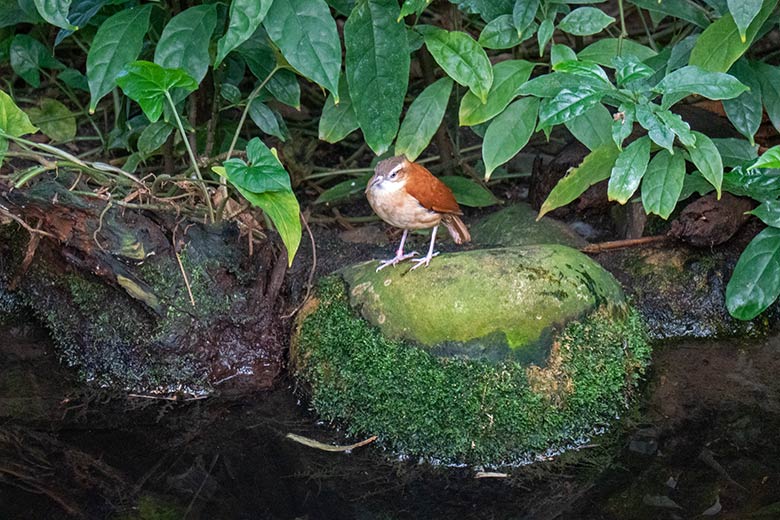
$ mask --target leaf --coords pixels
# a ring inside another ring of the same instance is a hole
[[[149,18],[153,3],[141,6],[124,9],[105,20],[98,29],[90,47],[87,57],[86,69],[90,92],[90,100],[89,111],[93,113],[99,100],[116,86],[116,79],[123,68],[137,58],[141,50],[144,36],[148,29]]]
[[[216,4],[203,4],[185,10],[172,18],[165,27],[155,49],[154,62],[163,67],[173,69],[179,68],[186,71],[198,84],[204,79],[210,63],[209,43],[215,28],[217,19]]]
[[[600,79],[595,81],[589,77],[563,73],[555,73],[538,76],[528,81],[522,85],[518,90],[518,95],[530,95],[538,97],[551,98],[559,94],[562,89],[576,90],[582,87],[587,87],[595,91],[606,91],[604,82]]]
[[[647,169],[650,158],[651,140],[645,135],[630,144],[619,154],[611,171],[608,187],[608,197],[610,201],[616,201],[621,204],[625,204],[633,195],[637,189]]]
[[[143,156],[147,157],[162,147],[169,137],[175,127],[164,121],[158,121],[148,125],[142,132],[138,139],[137,146],[138,150]]]
[[[683,145],[688,146],[692,146],[695,144],[696,140],[692,133],[688,124],[677,114],[673,113],[668,110],[659,110],[655,113],[661,121],[675,134]]]
[[[752,143],[754,142],[754,136],[760,126],[763,115],[762,96],[761,85],[756,72],[745,59],[739,59],[732,67],[729,72],[751,89],[744,92],[734,99],[726,100],[722,102],[726,114],[736,129]]]
[[[89,88],[86,76],[85,76],[75,69],[69,68],[59,73],[57,77],[61,82],[73,89],[77,89],[88,93]]]
[[[197,89],[197,82],[181,69],[166,69],[157,64],[146,61],[136,61],[127,66],[120,74],[116,81],[126,95],[138,103],[146,116],[153,123],[158,120],[164,109],[166,95],[174,88],[181,88],[188,93]]]
[[[19,108],[8,94],[0,89],[0,132],[13,137],[19,137],[39,131],[30,121],[28,115]]]
[[[249,116],[258,128],[265,133],[276,137],[284,142],[289,136],[286,124],[283,119],[279,114],[263,103],[260,99],[256,98],[252,102],[249,107]]]
[[[490,49],[508,49],[516,46],[520,44],[522,40],[515,28],[511,15],[503,15],[494,19],[486,25],[480,34],[478,42],[482,47]]]
[[[472,126],[489,120],[504,110],[516,95],[519,87],[527,81],[534,67],[533,63],[523,60],[508,60],[496,64],[493,68],[493,83],[488,94],[485,104],[469,90],[463,97],[459,109],[459,126]]]
[[[780,171],[769,169],[761,169],[749,171],[742,167],[736,167],[724,175],[723,182],[723,190],[728,192],[737,196],[747,196],[759,201],[773,200],[780,197]]]
[[[539,118],[538,129],[548,128],[565,122],[583,113],[601,100],[606,93],[602,91],[595,91],[587,87],[582,87],[577,90],[562,89],[558,95],[553,98],[549,98],[542,101],[539,112]]]
[[[662,79],[653,90],[663,94],[697,94],[714,100],[734,98],[749,88],[731,75],[719,72],[708,72],[696,66],[689,65],[672,72]]]
[[[757,316],[775,302],[780,292],[780,229],[773,227],[769,227],[760,232],[746,247],[739,259],[726,289],[726,305],[731,315],[737,319],[748,320]]]
[[[76,135],[77,130],[76,117],[64,104],[54,99],[48,98],[41,98],[39,107],[32,107],[26,110],[32,124],[38,127],[43,134],[49,137],[53,141],[58,142],[71,141]]]
[[[273,0],[232,0],[230,4],[229,23],[227,30],[217,43],[217,52],[214,67],[218,67],[229,53],[251,37],[266,17]]]
[[[34,0],[35,7],[43,19],[50,24],[68,30],[74,30],[78,28],[74,26],[68,21],[68,15],[70,8],[71,0]]]
[[[577,57],[575,52],[568,46],[561,44],[552,44],[550,52],[550,60],[554,70],[558,70],[554,67],[560,63],[566,61],[577,63]]]
[[[71,3],[67,19],[73,27],[70,29],[62,29],[58,32],[54,43],[55,47],[61,43],[66,38],[72,34],[78,27],[86,27],[88,23],[100,10],[110,0],[76,0]]]
[[[47,68],[61,69],[66,68],[60,62],[53,58],[49,50],[39,41],[25,34],[17,34],[12,38],[9,50],[9,61],[14,72],[32,86],[36,88],[40,86],[40,70]]]
[[[378,156],[388,150],[396,134],[408,85],[410,62],[405,24],[397,22],[399,10],[396,0],[368,0],[357,5],[344,25],[346,77],[350,92],[353,107],[367,144]]]
[[[780,67],[774,66],[764,63],[757,63],[755,68],[757,69],[758,77],[761,87],[761,91],[765,108],[770,120],[775,128],[780,132]]]
[[[685,178],[682,191],[678,199],[678,203],[687,199],[695,193],[698,193],[701,197],[713,191],[713,186],[697,171],[695,171],[690,174],[685,176]]]
[[[561,20],[558,24],[558,29],[567,33],[578,36],[585,36],[598,33],[611,24],[615,22],[615,18],[608,15],[598,8],[592,7],[580,7],[572,11]]]
[[[473,180],[460,176],[444,176],[439,179],[452,190],[458,204],[469,207],[485,207],[497,204],[500,202],[492,193],[489,189]]]
[[[767,200],[748,213],[752,214],[759,218],[763,222],[769,226],[777,228],[780,228],[780,200]]]
[[[469,88],[484,104],[493,82],[493,69],[485,52],[473,38],[464,32],[456,31],[451,32],[433,27],[427,26],[418,28],[423,34],[427,48],[436,61],[448,75],[458,83]]]
[[[284,244],[288,254],[288,267],[291,266],[300,244],[302,229],[300,219],[300,206],[293,192],[289,191],[280,191],[260,193],[252,193],[237,186],[238,191],[253,205],[262,209],[271,220],[276,228]]]
[[[419,16],[425,9],[429,5],[432,0],[404,0],[400,10],[400,13],[397,20],[399,22],[405,17],[412,14]]]
[[[284,57],[299,73],[330,91],[334,96],[338,96],[338,83],[341,66],[341,46],[336,24],[324,0],[286,0],[273,2],[263,22],[265,28],[270,38],[279,48]],[[396,17],[398,8],[396,2],[395,7]]]
[[[724,172],[722,159],[717,147],[709,137],[702,133],[694,131],[695,141],[695,146],[686,146],[692,162],[696,166],[703,176],[708,181],[715,187],[718,200],[721,196],[721,188]]]
[[[557,208],[568,204],[576,199],[592,185],[608,178],[617,158],[620,150],[611,143],[590,152],[579,166],[571,169],[569,173],[556,184],[539,210],[538,220],[547,213]]]
[[[662,219],[667,219],[675,207],[681,193],[685,176],[685,161],[681,153],[672,155],[668,150],[661,150],[653,157],[648,166],[642,181],[642,188],[641,192],[643,206],[648,214],[653,213],[659,215]]]
[[[256,35],[238,47],[238,52],[244,60],[252,73],[259,81],[265,81],[276,66],[276,56],[274,51],[263,35]],[[277,100],[289,106],[300,109],[300,86],[296,75],[290,70],[282,69],[275,72],[268,80],[263,90],[271,95]],[[237,81],[243,80],[243,71]]]
[[[319,122],[319,139],[332,143],[340,141],[350,133],[359,128],[347,87],[346,80],[342,74],[340,81],[339,96],[340,102],[335,105],[334,96],[329,95],[325,102]]]
[[[528,142],[534,131],[539,104],[539,99],[528,97],[515,101],[510,105],[490,123],[485,134],[482,150],[482,155],[485,166],[485,180],[489,179],[491,174],[496,168],[509,160],[521,150]]]
[[[400,127],[395,146],[395,155],[405,155],[410,161],[414,161],[427,146],[441,124],[453,86],[453,81],[449,78],[445,77],[426,87],[412,103],[408,110]]]
[[[593,150],[607,143],[612,143],[611,130],[613,122],[613,118],[607,109],[603,104],[598,103],[580,115],[570,120],[565,123],[566,128],[571,132],[574,137],[591,150]]]
[[[780,169],[780,145],[777,145],[766,150],[747,170],[752,170],[758,168],[776,168]]]
[[[659,118],[656,112],[658,106],[645,103],[642,103],[635,106],[635,113],[637,120],[641,126],[647,130],[650,138],[657,144],[671,153],[675,135],[671,129],[667,127],[663,120]]]
[[[635,108],[633,104],[627,105],[621,105],[613,118],[611,129],[611,133],[613,141],[620,149],[624,140],[632,133],[635,120]]]
[[[368,174],[343,181],[335,185],[321,193],[314,203],[319,204],[335,202],[345,200],[355,195],[364,193],[368,182],[373,174]]]
[[[540,0],[515,0],[512,14],[513,24],[515,26],[518,36],[521,37],[524,35],[524,31],[531,26],[534,21],[535,17],[540,5]]]
[[[709,20],[706,15],[704,10],[694,3],[687,0],[630,0],[632,4],[645,9],[653,13],[660,13],[687,21],[699,27],[703,28],[709,26]]]
[[[726,14],[706,28],[698,38],[690,56],[689,64],[697,66],[705,70],[716,72],[726,72],[745,52],[749,48],[761,27],[768,18],[777,4],[777,0],[764,0],[763,6],[745,32],[745,38],[743,42],[733,18],[730,14]]]
[[[604,38],[596,41],[586,47],[578,53],[578,59],[591,61],[607,67],[612,67],[614,58],[619,57],[634,57],[640,62],[657,55],[658,53],[650,48],[632,40],[624,39],[621,41],[616,38]]]
[[[554,64],[553,69],[557,72],[565,73],[588,78],[601,89],[612,89],[612,85],[607,75],[601,67],[593,62],[579,61],[575,59],[571,60],[562,61]],[[554,45],[553,48],[562,46]]]
[[[656,72],[651,68],[633,56],[624,57],[619,55],[613,59],[613,64],[615,68],[615,77],[617,85],[623,85],[652,76]]]
[[[459,9],[467,13],[475,13],[480,15],[485,22],[489,22],[498,16],[512,13],[514,0],[453,0],[453,3],[458,4]]]
[[[744,165],[749,162],[753,161],[758,156],[757,151],[757,146],[748,142],[743,139],[731,138],[723,139],[711,139],[719,151],[725,167],[735,167]]]
[[[555,26],[553,21],[549,19],[544,19],[541,23],[537,32],[537,38],[540,56],[540,57],[544,55],[544,50],[547,44],[551,39],[555,29]]]
[[[762,0],[728,0],[727,3],[729,11],[733,18],[743,44],[747,41],[746,32],[748,27],[758,14],[762,6]]]

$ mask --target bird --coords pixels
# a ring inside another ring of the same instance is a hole
[[[441,223],[446,227],[456,244],[462,244],[470,241],[471,237],[467,227],[459,217],[462,212],[450,188],[423,166],[411,161],[402,155],[385,159],[377,164],[374,174],[367,184],[366,195],[370,206],[381,219],[392,226],[404,229],[400,244],[393,258],[381,261],[376,271],[414,257],[419,254],[415,251],[404,255],[404,245],[410,230],[433,228],[427,256],[414,260],[413,270],[423,265],[429,266],[431,259],[439,253],[433,253],[437,229]]]

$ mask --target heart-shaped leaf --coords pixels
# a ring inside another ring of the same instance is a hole
[[[170,96],[170,91],[175,88],[181,88],[187,93],[194,91],[198,86],[197,82],[184,71],[180,69],[166,69],[157,64],[142,60],[131,63],[122,71],[116,81],[126,95],[138,103],[146,116],[152,122],[157,121],[162,113],[165,105],[166,95]]]

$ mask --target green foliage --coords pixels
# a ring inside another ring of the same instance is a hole
[[[452,80],[448,78],[442,78],[429,86],[417,97],[410,107],[399,130],[395,148],[395,155],[404,155],[410,160],[415,160],[426,147],[441,124],[453,86]]]

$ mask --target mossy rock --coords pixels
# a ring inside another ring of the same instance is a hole
[[[350,435],[378,435],[381,443],[394,452],[445,461],[496,465],[527,460],[585,442],[590,435],[622,413],[651,356],[640,318],[627,304],[612,276],[601,270],[599,285],[593,282],[598,265],[560,266],[577,280],[592,279],[578,294],[587,302],[559,322],[553,319],[537,337],[491,332],[479,322],[490,318],[491,310],[504,305],[494,291],[510,273],[479,267],[490,274],[481,281],[496,280],[479,291],[489,296],[478,304],[488,306],[476,317],[463,318],[466,327],[453,324],[450,338],[441,344],[409,340],[402,329],[392,338],[361,317],[349,302],[363,295],[365,303],[373,299],[369,286],[344,282],[362,273],[367,276],[367,266],[357,266],[321,280],[316,296],[301,313],[291,347],[291,363],[298,378],[309,389],[313,406],[324,419],[341,423]],[[453,265],[467,266],[478,257],[503,254],[517,262],[516,271],[532,273],[530,261],[544,250],[553,256],[568,248],[552,246],[464,253],[437,257],[428,270],[399,267],[379,276],[391,280],[383,289],[404,283],[413,284],[429,301],[443,300],[442,293],[431,294],[431,280],[455,286],[465,282]],[[523,307],[523,298],[517,298],[515,316],[518,321],[538,311]],[[384,324],[397,319],[410,319],[408,314],[397,315],[387,312]],[[440,307],[418,307],[418,314],[433,313]],[[434,315],[426,318],[435,325],[444,318]],[[549,274],[553,270],[537,268],[537,273]],[[552,288],[556,281],[546,277],[546,284]],[[473,339],[462,334],[471,327]],[[536,294],[517,292],[533,300]],[[466,299],[461,303],[473,309],[471,302]],[[452,308],[452,300],[440,304]],[[580,254],[568,249],[574,259]],[[576,278],[585,271],[588,277]]]
[[[542,244],[558,244],[578,248],[584,247],[588,243],[564,223],[549,217],[536,221],[537,213],[528,203],[518,203],[488,215],[472,226],[470,230],[473,242],[481,246],[502,246],[506,247]]]

